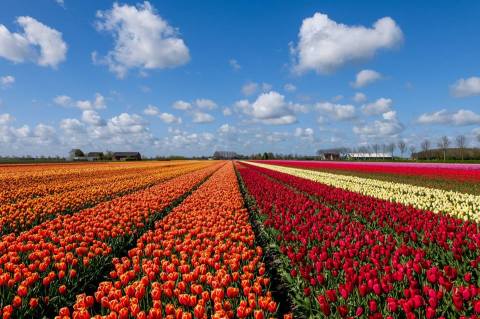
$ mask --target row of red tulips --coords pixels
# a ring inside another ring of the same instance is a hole
[[[271,160],[262,162],[275,165],[281,165],[309,169],[318,169],[341,170],[371,173],[398,175],[421,176],[425,178],[440,179],[450,179],[467,182],[480,181],[480,167],[470,168],[470,166],[455,165],[451,165],[447,167],[436,165],[406,164],[398,163],[367,163],[345,162],[311,161],[291,161]]]
[[[229,163],[218,171],[198,189],[163,219],[157,222],[154,229],[146,233],[138,240],[135,248],[131,249],[126,257],[114,260],[115,270],[111,272],[109,281],[102,282],[93,295],[79,295],[72,311],[68,308],[61,308],[58,318],[139,318],[254,318],[259,319],[276,315],[277,305],[268,289],[270,280],[266,275],[265,266],[262,262],[262,249],[255,246],[255,238],[239,189],[233,165]]]
[[[18,235],[11,234],[3,237],[0,243],[0,296],[3,318],[24,318],[41,317],[58,311],[59,307],[74,301],[75,295],[101,276],[113,257],[120,254],[146,230],[160,214],[177,200],[219,168],[220,163],[193,172],[187,173],[145,190],[121,197],[71,215],[62,215]]]
[[[371,197],[286,174],[259,167],[246,164],[250,168],[262,173],[307,194],[312,195],[323,204],[336,209],[340,209],[346,213],[351,214],[364,223],[373,224],[381,229],[387,229],[396,234],[402,236],[403,240],[428,250],[433,254],[440,252],[449,252],[446,256],[451,263],[455,263],[459,265],[470,264],[474,267],[480,263],[480,229],[477,223],[470,221],[466,221],[447,215],[420,210],[413,207]]]
[[[476,318],[480,311],[478,279],[479,275],[475,257],[478,257],[478,230],[473,229],[477,226],[430,213],[418,211],[397,205],[389,206],[373,199],[357,197],[344,191],[312,185],[301,179],[291,179],[278,173],[268,173],[259,169],[242,165],[239,170],[246,187],[256,202],[264,225],[274,245],[278,245],[278,250],[287,261],[284,265],[286,281],[292,283],[292,289],[302,288],[302,292],[295,290],[298,310],[302,315],[318,317],[323,316],[385,318],[401,317],[412,318],[440,318],[465,317]],[[277,178],[315,196],[311,197],[273,179]],[[470,243],[472,251],[457,250]],[[422,226],[434,229],[418,229]],[[469,235],[468,230],[476,233]]]

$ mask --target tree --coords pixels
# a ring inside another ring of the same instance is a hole
[[[465,135],[460,135],[456,137],[456,143],[458,148],[460,149],[460,153],[462,161],[464,160],[464,151],[467,143]]]
[[[479,133],[476,138],[477,138],[477,140],[480,144],[480,133]]]
[[[422,141],[421,145],[420,145],[422,150],[424,153],[426,159],[430,158],[429,157],[429,156],[430,142],[428,139],[424,139],[426,140]]]
[[[401,140],[397,142],[398,149],[399,149],[401,153],[401,157],[403,157],[404,152],[405,153],[407,146],[405,142],[406,141]]]
[[[413,145],[412,144],[409,148],[410,154],[411,152],[411,157],[414,158],[415,150],[416,152],[416,147]]]
[[[84,152],[80,149],[72,149],[69,153],[69,154],[72,159],[76,157],[83,157],[85,156]]]
[[[442,136],[437,145],[438,145],[438,147],[442,149],[443,153],[443,160],[446,161],[446,156],[447,150],[450,144],[450,141],[448,137],[446,136]]]
[[[379,148],[380,148],[379,144],[373,144],[372,147],[373,152],[374,150],[375,155],[378,155]]]
[[[390,143],[388,146],[388,151],[391,155],[393,160],[393,154],[394,152],[396,147],[395,143]]]

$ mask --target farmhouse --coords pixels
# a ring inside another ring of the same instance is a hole
[[[114,152],[112,157],[113,157],[114,160],[119,160],[123,161],[128,160],[141,160],[141,154],[138,152]]]
[[[344,159],[347,151],[345,148],[334,148],[332,149],[327,149],[319,150],[318,149],[317,154],[321,160],[331,160],[329,161]]]
[[[347,156],[348,158],[353,159],[392,159],[393,157],[391,153],[348,153]]]

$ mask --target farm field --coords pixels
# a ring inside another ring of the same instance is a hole
[[[480,228],[480,196],[474,191],[462,191],[459,185],[474,185],[480,181],[480,169],[475,166],[443,166],[284,161],[169,161],[150,162],[20,165],[0,167],[0,303],[3,318],[395,318],[477,318],[480,314]]]

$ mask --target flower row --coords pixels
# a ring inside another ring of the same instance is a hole
[[[156,184],[173,177],[178,176],[179,173],[190,171],[206,166],[205,162],[188,164],[154,166],[153,168],[146,168],[138,169],[133,172],[129,173],[124,172],[114,176],[95,179],[94,177],[84,179],[79,177],[75,187],[66,191],[55,192],[41,197],[25,198],[14,203],[5,204],[0,207],[1,214],[0,221],[0,234],[4,235],[13,232],[18,232],[26,230],[51,218],[59,214],[69,212],[74,212],[87,207],[92,206],[100,202]],[[35,184],[30,183],[29,188],[36,188]],[[60,179],[59,184],[64,183]]]
[[[382,163],[364,162],[349,162],[309,161],[284,161],[274,160],[272,161],[263,161],[261,162],[277,165],[282,165],[302,168],[315,169],[343,170],[373,173],[379,173],[395,175],[400,175],[421,176],[425,178],[438,179],[438,178],[469,182],[480,181],[480,165],[474,164],[447,164],[415,163],[400,163],[386,162]]]
[[[125,163],[103,163],[59,164],[27,165],[14,165],[6,167],[1,167],[0,174],[0,205],[14,203],[26,199],[45,196],[81,188],[84,185],[100,185],[114,179],[137,176],[140,174],[148,174],[155,171],[172,165],[171,163],[165,162],[127,162]],[[174,165],[185,164],[185,162],[175,162]]]
[[[446,213],[465,220],[480,221],[480,196],[417,186],[358,177],[327,173],[296,168],[258,163],[250,163],[254,165],[300,177],[338,188],[377,198],[412,206],[424,210]]]
[[[445,216],[417,210],[415,217],[411,218],[412,208],[383,201],[385,208],[376,203],[382,201],[359,195],[354,197],[351,192],[330,188],[331,195],[325,189],[313,187],[313,182],[294,177],[279,173],[270,174],[253,166],[241,165],[239,171],[248,190],[255,200],[260,213],[259,217],[271,238],[270,247],[278,247],[278,251],[285,259],[283,275],[296,295],[297,310],[304,316],[319,317],[323,316],[385,318],[401,317],[412,318],[476,318],[480,313],[480,295],[478,263],[478,228],[475,224]],[[417,218],[424,220],[432,218],[430,226],[438,225],[436,230],[421,232],[415,222]],[[448,245],[455,241],[468,240],[470,244],[463,242],[466,247],[462,252]],[[476,232],[471,235],[466,232],[465,225]],[[387,223],[390,218],[396,222]],[[435,231],[440,231],[435,239]],[[327,205],[322,204],[325,197]]]
[[[0,297],[3,307],[3,318],[38,317],[58,311],[60,305],[74,301],[75,294],[100,278],[113,257],[122,252],[159,217],[163,211],[215,171],[221,164],[215,164],[190,173],[191,168],[176,168],[180,176],[141,191],[112,200],[70,215],[61,215],[18,235],[11,234],[3,237],[0,243]]]
[[[111,280],[100,283],[94,295],[79,295],[72,311],[67,308],[61,308],[58,318],[118,318],[261,318],[273,316],[277,310],[277,303],[273,300],[268,288],[270,280],[266,275],[265,266],[262,262],[262,249],[255,246],[255,239],[247,212],[244,207],[233,166],[230,162],[218,171],[167,216],[155,224],[155,229],[144,234],[137,242],[136,247],[130,250],[127,257],[113,260],[115,268],[110,274]]]

